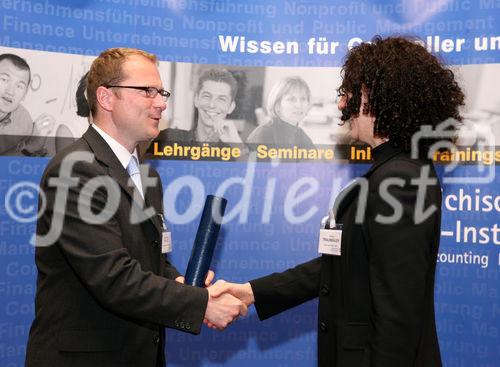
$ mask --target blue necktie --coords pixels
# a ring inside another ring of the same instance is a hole
[[[126,168],[136,187],[141,195],[141,196],[144,200],[144,197],[142,187],[141,177],[137,158],[135,156],[131,156],[129,163]]]

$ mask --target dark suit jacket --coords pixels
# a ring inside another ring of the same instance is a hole
[[[130,223],[131,210],[144,217],[141,196],[133,197],[134,189],[128,184],[129,176],[105,141],[92,127],[81,138],[55,156],[48,165],[41,180],[41,188],[46,196],[47,207],[37,224],[37,234],[42,235],[48,232],[54,217],[60,214],[64,217],[63,231],[53,246],[37,247],[35,259],[38,270],[35,317],[30,332],[25,366],[48,367],[63,367],[158,366],[164,364],[164,326],[194,333],[200,333],[209,293],[204,289],[181,285],[174,280],[179,274],[175,268],[167,262],[161,252],[162,223],[159,214],[140,222]],[[98,177],[110,178],[117,184],[118,208],[104,224],[89,224],[81,219],[81,209],[90,209],[96,215],[114,198],[100,185],[94,185],[95,191],[93,197],[81,189]],[[65,179],[64,183],[69,187],[62,215],[55,196],[63,196],[64,188],[58,193],[51,179],[60,177],[65,158],[73,152],[91,153],[96,157],[90,162],[76,161],[70,174],[77,180]],[[148,172],[142,172],[144,179],[146,174],[157,179],[157,184],[145,192],[146,207],[153,206],[157,213],[163,213],[161,183],[157,172],[150,168]],[[79,197],[92,204],[78,208]]]
[[[376,156],[374,164],[364,177],[341,193],[335,206],[337,222],[343,224],[341,256],[323,256],[289,270],[251,281],[256,301],[255,305],[260,318],[265,319],[313,298],[319,297],[318,329],[318,364],[323,367],[380,367],[435,367],[441,365],[434,313],[434,277],[440,234],[441,189],[431,162],[410,159],[408,155],[385,143],[373,151]],[[420,177],[421,170],[426,164],[429,169],[429,176],[435,179],[435,184],[427,186],[423,208],[419,209],[417,202],[418,187],[411,184],[411,180]],[[401,217],[396,223],[384,224],[374,219],[377,215],[392,216],[397,205],[401,205]],[[415,211],[427,209],[432,205],[436,208],[431,215],[418,224],[414,217]],[[366,202],[366,214],[361,222],[355,222],[357,206]],[[396,179],[387,190],[383,187],[386,178]],[[380,193],[386,191],[391,195],[384,200]],[[360,184],[361,180],[365,182],[366,192]]]

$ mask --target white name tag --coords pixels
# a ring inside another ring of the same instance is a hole
[[[172,250],[172,245],[171,232],[169,231],[163,230],[162,233],[162,243],[161,250],[162,254],[170,253]]]
[[[341,245],[342,229],[320,229],[318,250],[320,254],[339,256],[341,255]]]

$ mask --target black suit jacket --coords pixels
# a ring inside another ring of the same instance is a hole
[[[174,280],[179,274],[175,268],[167,262],[161,252],[162,221],[158,214],[146,219],[142,199],[129,183],[130,177],[108,145],[95,129],[89,128],[82,138],[55,156],[48,165],[41,180],[41,189],[46,195],[47,209],[37,222],[37,234],[45,235],[59,214],[64,220],[61,234],[53,245],[46,247],[37,247],[35,259],[38,270],[35,317],[30,332],[25,366],[48,367],[62,367],[159,366],[164,364],[164,326],[194,333],[200,333],[209,293],[204,289],[182,285]],[[102,223],[88,223],[81,219],[81,213],[86,209],[99,214],[113,199],[113,195],[97,183],[93,185],[94,194],[90,195],[83,187],[91,187],[99,177],[116,183],[117,209],[109,213],[109,219]],[[153,207],[157,214],[163,213],[161,183],[157,172],[150,168],[148,172],[143,172],[143,183],[146,175],[158,180],[156,184],[145,192],[145,207]],[[95,157],[89,162],[79,160],[74,163],[70,179],[60,180],[62,168],[70,155],[76,152],[91,154]],[[54,177],[61,186],[69,186],[66,199],[61,202],[63,209],[56,202],[64,190],[54,187]],[[131,223],[131,212],[143,219]],[[88,202],[78,207],[79,198]]]
[[[411,159],[407,154],[385,143],[373,151],[376,155],[374,164],[364,176],[341,193],[335,205],[337,222],[343,224],[341,256],[323,256],[289,270],[251,281],[256,301],[255,305],[260,318],[265,319],[313,298],[319,297],[318,327],[318,365],[324,367],[411,367],[432,367],[441,366],[439,348],[435,325],[434,306],[434,277],[440,234],[441,189],[431,162]],[[417,200],[419,189],[412,180],[419,177],[424,166],[429,168],[429,175],[435,183],[427,187],[421,209]],[[396,223],[384,224],[377,215],[388,217],[395,213],[395,207],[400,209],[400,216]],[[428,209],[431,205],[435,209],[424,221],[415,220],[415,211]],[[362,214],[364,203],[366,212],[361,221],[356,221],[358,203]],[[392,177],[392,182],[385,180]],[[385,191],[389,196],[383,197]]]

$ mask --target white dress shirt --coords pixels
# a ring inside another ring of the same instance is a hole
[[[128,171],[127,167],[132,159],[136,159],[137,164],[139,162],[138,158],[137,149],[134,149],[132,155],[126,148],[96,125],[92,124],[91,126],[99,133],[109,146],[120,162],[124,168]],[[142,183],[140,178],[140,174],[136,175],[130,175],[135,185],[138,189],[140,194],[144,199],[142,187]]]

